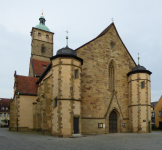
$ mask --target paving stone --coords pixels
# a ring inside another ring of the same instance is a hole
[[[162,131],[154,131],[151,133],[139,134],[141,133],[122,133],[110,134],[90,135],[86,135],[86,137],[78,138],[60,138],[48,135],[43,135],[38,132],[16,132],[8,131],[8,128],[0,128],[0,149],[3,150],[37,150],[35,149],[44,150],[46,149],[51,150],[107,150],[105,149],[112,150],[153,150],[151,149],[157,150],[161,150],[162,132]]]

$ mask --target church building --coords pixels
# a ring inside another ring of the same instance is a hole
[[[114,23],[112,23],[95,38],[74,50],[68,47],[68,36],[66,37],[67,45],[57,51],[56,55],[53,56],[53,39],[54,33],[49,30],[45,23],[45,19],[43,15],[39,18],[40,22],[38,26],[32,28],[31,35],[32,40],[31,45],[31,53],[29,69],[29,75],[25,76],[17,75],[16,70],[14,76],[14,95],[13,99],[10,103],[10,130],[21,131],[35,130],[40,131],[44,134],[51,134],[60,137],[70,137],[76,134],[99,134],[132,132],[139,133],[147,133],[151,132],[151,101],[150,76],[152,73],[144,67],[136,64],[120,37]]]

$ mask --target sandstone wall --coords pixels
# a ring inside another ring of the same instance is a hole
[[[53,56],[53,33],[45,31],[39,29],[33,28],[31,34],[32,41],[31,42],[31,54],[34,59],[42,60],[45,61],[49,61],[49,58]],[[41,48],[43,44],[45,48],[45,52],[43,54],[41,50]],[[42,35],[38,36],[38,34],[39,33]],[[48,34],[48,39],[47,37]]]
[[[151,104],[150,85],[150,76],[146,73],[138,73],[130,75],[128,80],[129,84],[130,100],[129,104],[130,120],[130,132],[149,132],[151,131],[150,126],[151,128]],[[141,88],[141,82],[144,82],[145,86],[144,88]]]
[[[109,66],[112,61],[115,69],[115,90],[118,96],[117,96],[122,115],[123,115],[123,121],[128,122],[129,116],[129,112],[128,107],[129,105],[127,73],[130,72],[133,67],[135,67],[135,64],[119,37],[116,31],[114,26],[111,26],[108,32],[104,35],[96,39],[81,47],[76,50],[78,57],[82,58],[84,61],[82,68],[82,78],[81,95],[82,103],[81,110],[83,119],[87,117],[97,118],[101,118],[105,117],[107,111],[112,97],[112,92],[109,88]],[[111,47],[111,42],[115,43],[112,49]],[[124,128],[124,131],[128,130],[129,125],[126,125],[127,129]]]
[[[67,58],[61,57],[53,60],[52,61],[52,77],[53,81],[52,84],[53,90],[52,97],[53,101],[52,108],[52,134],[56,136],[67,137],[72,136],[70,135],[74,133],[73,128],[73,118],[78,116],[79,120],[79,133],[81,133],[81,115],[80,117],[81,111],[81,89],[80,85],[81,79],[80,72],[81,74],[81,62],[73,58]],[[79,76],[76,80],[74,77],[74,73],[75,69],[77,69],[79,73]],[[57,97],[57,106],[55,106],[55,100]]]
[[[24,128],[33,129],[33,106],[32,106],[34,101],[35,103],[36,101],[37,96],[30,96],[24,95],[20,95],[18,101],[18,118],[19,122],[18,120],[18,125],[21,131],[21,128]]]

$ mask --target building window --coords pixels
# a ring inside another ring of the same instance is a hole
[[[155,116],[154,112],[151,112],[151,117],[154,118]]]
[[[8,112],[8,117],[10,117],[10,114]]]
[[[159,121],[159,127],[162,127],[162,121]]]
[[[155,122],[155,119],[152,119],[152,122]]]
[[[115,89],[114,86],[114,68],[113,63],[110,63],[109,70],[109,88],[110,90],[114,90]]]
[[[114,46],[114,42],[111,42],[110,45],[112,49]]]
[[[8,107],[6,107],[6,110],[8,110]]]
[[[78,77],[78,70],[75,70],[74,74],[75,72],[75,79],[79,78]]]
[[[4,117],[6,117],[6,113],[4,113]]]
[[[1,110],[4,110],[4,107],[1,107]]]
[[[41,33],[38,33],[38,36],[41,36]]]
[[[42,45],[41,52],[44,53],[45,53],[45,49],[44,45]]]
[[[47,66],[45,65],[43,65],[43,68],[47,68]]]
[[[49,38],[49,35],[46,35],[46,38]]]
[[[141,89],[145,88],[145,82],[143,82],[145,81],[141,82]]]
[[[2,113],[0,113],[0,117],[2,117]]]
[[[103,128],[103,123],[98,123],[98,128]]]
[[[55,98],[55,107],[57,107],[57,98]]]
[[[159,117],[161,117],[161,111],[159,111],[158,114]]]

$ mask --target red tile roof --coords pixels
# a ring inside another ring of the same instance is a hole
[[[10,110],[10,100],[12,99],[0,98],[0,112],[9,112]],[[6,110],[6,106],[8,109],[9,110]],[[2,107],[5,107],[3,110]]]
[[[33,59],[32,59],[34,71],[34,74],[37,76],[41,76],[46,69],[49,64],[50,64],[50,62],[44,61]],[[43,66],[46,66],[46,68],[43,68]]]
[[[1,98],[0,97],[0,102],[3,106],[7,106],[10,102],[11,99]]]
[[[33,95],[37,94],[37,89],[38,85],[36,83],[38,80],[39,79],[34,77],[22,76],[18,75],[16,76],[17,80],[17,92],[21,93],[19,94],[26,94],[24,95],[32,94],[30,95],[35,94]]]

